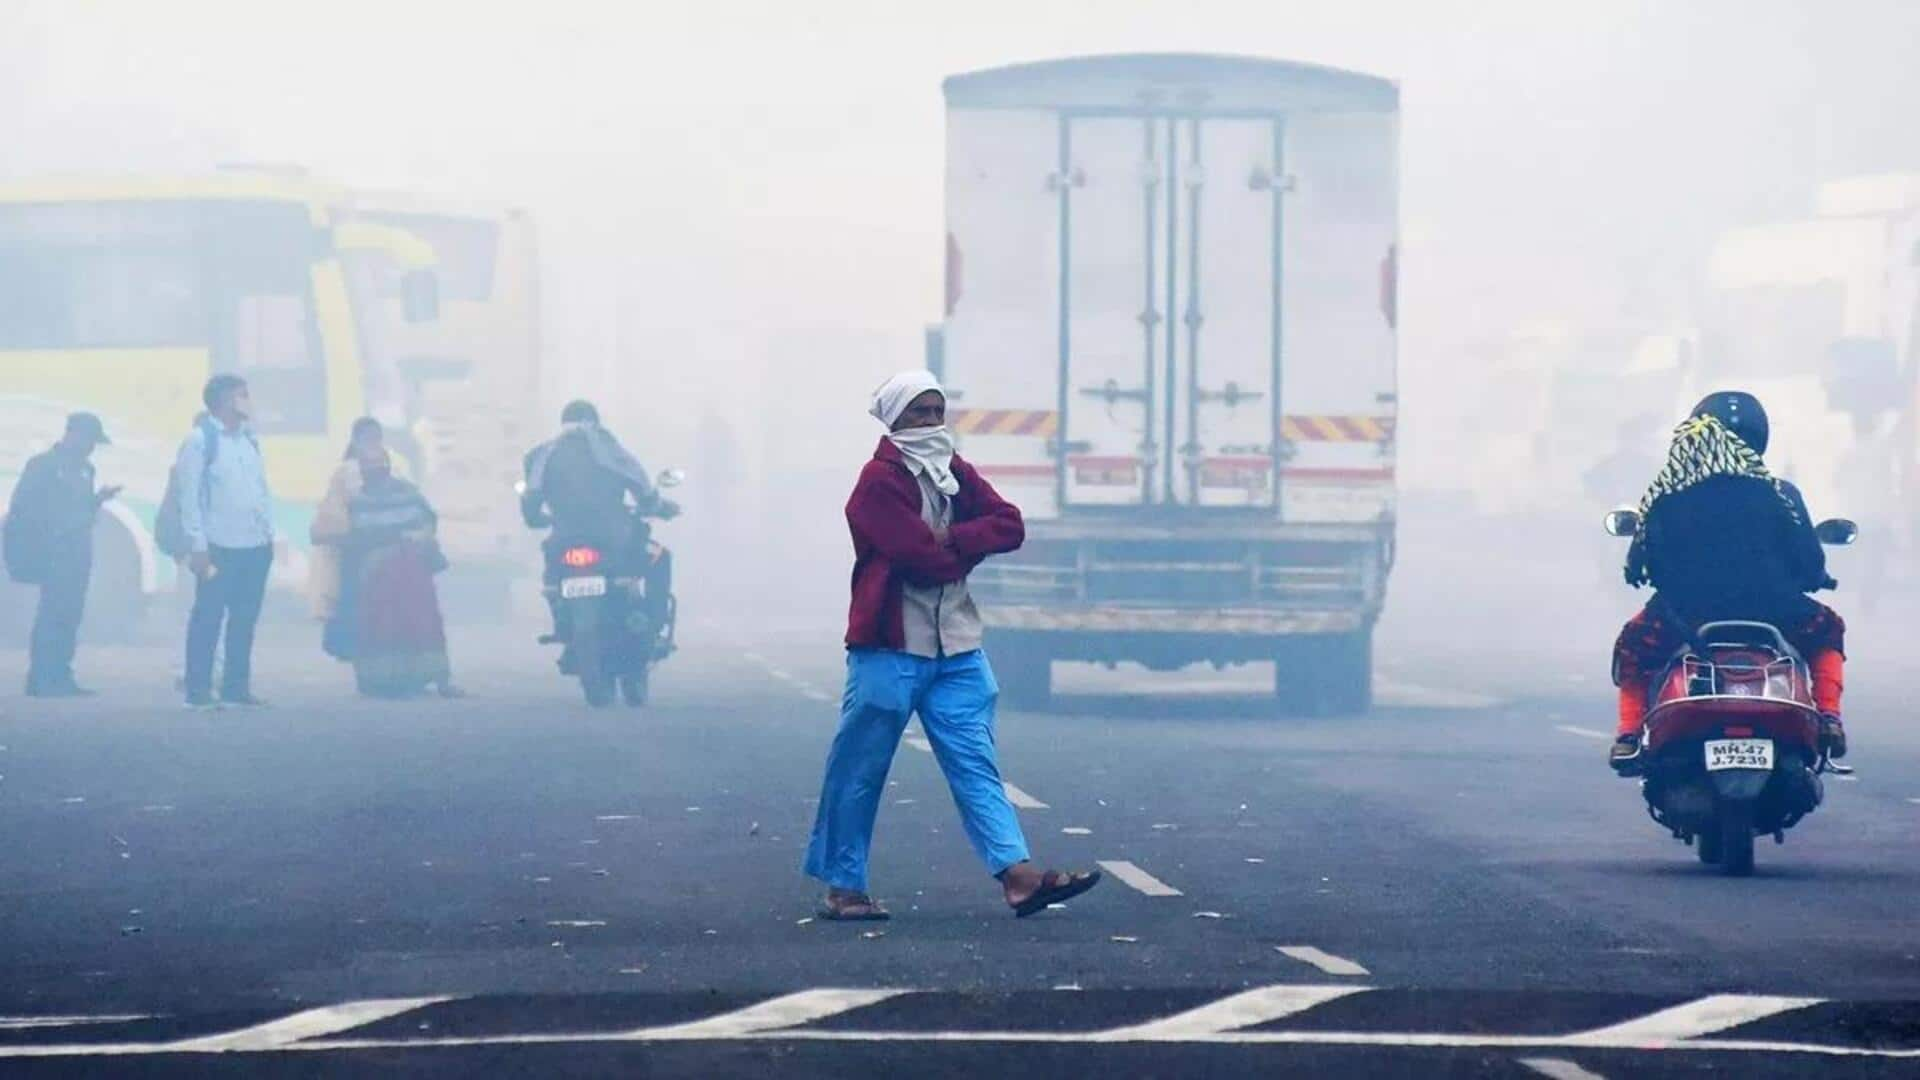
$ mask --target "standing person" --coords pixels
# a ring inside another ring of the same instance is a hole
[[[955,452],[951,433],[945,426],[945,395],[934,375],[923,371],[897,375],[874,392],[870,412],[889,429],[862,472],[845,509],[855,549],[848,647],[848,676],[839,727],[831,748],[804,871],[829,886],[820,917],[832,920],[886,919],[889,914],[867,894],[868,856],[878,805],[893,756],[910,715],[917,714],[951,790],[970,844],[1000,883],[1006,904],[1022,918],[1096,886],[1101,875],[1036,869],[998,771],[994,732],[997,686],[982,648],[982,622],[967,589],[967,575],[988,556],[1017,550],[1025,539],[1022,516]]]
[[[349,529],[343,548],[341,595],[334,621],[339,628],[330,638],[352,661],[360,694],[371,697],[410,697],[434,686],[443,697],[463,696],[452,682],[444,626],[433,578],[446,564],[434,538],[437,517],[418,488],[393,474],[390,457],[384,447],[372,441],[358,451],[360,489],[349,502]]]
[[[88,412],[69,415],[62,440],[27,462],[10,500],[7,519],[6,555],[9,568],[18,581],[39,586],[40,594],[31,636],[26,694],[36,698],[92,696],[76,683],[72,669],[90,576],[93,525],[99,507],[119,493],[120,487],[95,488],[95,469],[90,460],[96,447],[110,442],[98,417]]]
[[[188,624],[185,681],[187,705],[196,708],[213,707],[212,682],[215,649],[224,628],[224,669],[219,703],[237,706],[265,706],[251,691],[251,664],[254,635],[273,558],[271,499],[263,456],[248,423],[252,413],[249,387],[241,377],[225,373],[211,378],[202,392],[208,419],[197,425],[181,447],[174,466],[181,525],[188,548],[187,565],[197,582]]]
[[[342,592],[342,552],[351,531],[350,509],[352,499],[361,489],[360,459],[375,452],[385,453],[384,428],[373,417],[362,417],[354,423],[342,460],[331,476],[326,494],[317,508],[310,529],[309,598],[313,615],[330,633],[324,644],[333,653],[331,638]]]

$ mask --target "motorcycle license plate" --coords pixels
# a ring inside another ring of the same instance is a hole
[[[1705,746],[1706,769],[1710,772],[1732,769],[1772,770],[1774,763],[1774,744],[1771,740],[1757,739],[1724,739],[1706,741]]]
[[[580,577],[563,579],[560,586],[560,594],[563,599],[574,599],[598,597],[606,594],[608,586],[606,577]]]

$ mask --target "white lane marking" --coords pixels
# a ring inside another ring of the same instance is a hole
[[[736,1038],[812,1022],[877,1003],[909,992],[895,989],[816,989],[789,994],[717,1016],[672,1026],[641,1029],[628,1033],[627,1038],[658,1039],[713,1039]]]
[[[1598,730],[1568,725],[1556,725],[1556,730],[1580,737],[1601,740],[1610,740],[1614,737]]]
[[[1010,802],[1020,809],[1039,810],[1050,809],[1049,805],[1043,802],[1009,782],[1003,782],[1005,793]]]
[[[1089,836],[1093,833],[1091,829],[1084,827],[1064,827],[1061,831],[1064,835],[1079,836]]]
[[[910,734],[903,738],[904,743],[915,750],[927,753],[933,752],[931,745],[923,736]]]
[[[1552,1080],[1606,1080],[1602,1075],[1590,1071],[1571,1061],[1551,1058],[1520,1058],[1520,1064]]]
[[[764,656],[756,652],[747,652],[743,654],[746,659],[755,664],[763,666],[767,666],[768,662]]]
[[[1482,709],[1496,707],[1504,703],[1500,698],[1480,693],[1404,683],[1387,679],[1375,679],[1374,701],[1380,705],[1394,707],[1444,709]]]
[[[166,1044],[170,1049],[182,1052],[260,1051],[285,1048],[303,1041],[340,1033],[453,999],[440,996],[415,998],[366,1000],[306,1010],[283,1018],[232,1032]]]
[[[794,676],[782,669],[769,667],[767,670],[769,675],[778,681],[790,683],[794,681]]]
[[[804,697],[810,700],[820,703],[830,703],[835,700],[831,695],[817,689],[809,688],[802,691]]]
[[[1920,798],[1908,798],[1907,801],[1912,804],[1920,805]]]
[[[1226,1033],[1284,1018],[1366,989],[1361,987],[1280,985],[1257,988],[1168,1017],[1093,1034],[1094,1041],[1173,1040]]]
[[[1130,861],[1118,860],[1100,860],[1097,865],[1117,879],[1145,895],[1152,897],[1172,897],[1184,895],[1181,891],[1156,878]]]
[[[1313,946],[1277,946],[1276,950],[1292,959],[1311,965],[1328,974],[1343,976],[1365,976],[1370,974],[1369,970],[1353,961],[1323,951]]]
[[[0,1030],[17,1030],[54,1027],[98,1025],[135,1022],[155,1018],[150,1015],[97,1015],[93,1016],[71,1015],[67,1016],[0,1016]]]
[[[1575,1042],[1614,1045],[1637,1045],[1688,1040],[1734,1028],[1768,1017],[1820,1004],[1824,999],[1816,998],[1724,994],[1705,997],[1619,1024],[1570,1036]]]
[[[221,1046],[229,1051],[307,1052],[683,1040],[689,1038],[729,1038],[788,1041],[1076,1044],[1121,1041],[1170,1041],[1224,1045],[1312,1045],[1370,1047],[1571,1050],[1601,1048],[1673,1052],[1818,1055],[1835,1058],[1920,1061],[1920,1049],[1895,1049],[1778,1041],[1691,1039],[1656,1044],[1609,1034],[1616,1028],[1580,1035],[1511,1036],[1474,1033],[1313,1031],[1305,1030],[1251,1031],[1227,1029],[1241,1016],[1251,1015],[1260,1024],[1277,1002],[1263,1009],[1256,990],[1167,1020],[1184,1019],[1182,1025],[1155,1033],[1144,1030],[1167,1021],[1097,1032],[1006,1031],[850,1031],[761,1027],[759,1023],[805,1023],[807,1016],[829,1015],[897,995],[904,991],[808,991],[726,1015],[732,1035],[704,1027],[709,1021],[615,1033],[535,1033],[433,1038],[333,1038],[260,1045]],[[203,1052],[207,1039],[165,1043],[0,1045],[0,1058],[83,1057]],[[395,1003],[362,1001],[311,1012],[330,1013]],[[1321,987],[1334,996],[1366,992],[1364,987]],[[1273,994],[1314,988],[1275,987]],[[755,1014],[751,1031],[744,1022],[747,1013]],[[355,1026],[377,1018],[355,1016]],[[429,1003],[456,999],[444,997],[417,1000]],[[245,1032],[211,1038],[223,1042]]]

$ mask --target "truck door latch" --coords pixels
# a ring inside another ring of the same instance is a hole
[[[1110,407],[1120,400],[1146,402],[1148,396],[1145,387],[1120,387],[1116,380],[1110,379],[1100,386],[1084,386],[1079,388],[1079,393],[1083,396],[1099,399]]]
[[[1195,394],[1197,400],[1203,403],[1222,403],[1233,409],[1243,402],[1251,402],[1259,400],[1265,396],[1263,392],[1242,389],[1237,382],[1230,381],[1220,390],[1216,391],[1203,388],[1196,389]]]

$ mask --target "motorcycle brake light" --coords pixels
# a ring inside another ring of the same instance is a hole
[[[1755,731],[1750,727],[1740,727],[1728,726],[1723,729],[1723,734],[1727,737],[1751,737]]]
[[[580,569],[589,568],[596,565],[600,560],[600,554],[597,550],[587,547],[576,547],[565,550],[561,560],[563,564],[571,568]]]

